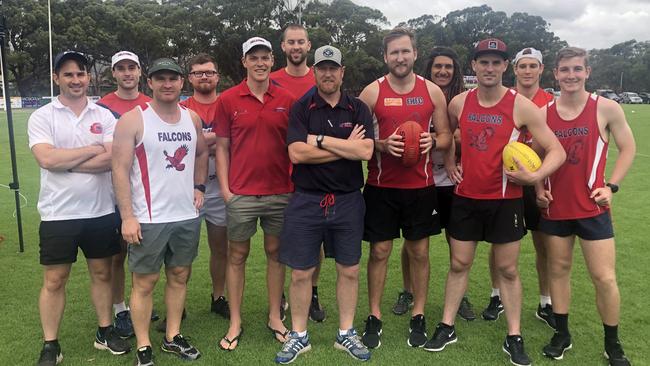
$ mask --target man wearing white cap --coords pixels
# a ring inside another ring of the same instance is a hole
[[[116,118],[138,106],[144,107],[152,99],[139,91],[138,87],[141,74],[141,69],[138,56],[128,51],[119,51],[112,56],[111,66],[113,76],[117,83],[117,91],[106,94],[96,104],[109,110]],[[115,330],[121,337],[126,338],[133,336],[133,328],[128,307],[126,306],[124,293],[125,289],[125,273],[124,266],[127,250],[126,242],[121,239],[121,251],[112,258],[112,275],[113,305]],[[157,319],[157,314],[153,319]]]
[[[256,233],[258,218],[264,233],[264,246],[267,258],[267,282],[269,306],[269,316],[267,326],[277,341],[285,342],[289,332],[281,321],[280,306],[285,274],[284,265],[278,262],[279,238],[284,219],[284,211],[293,188],[289,171],[291,163],[287,152],[286,143],[289,110],[295,99],[290,92],[271,83],[269,77],[274,61],[270,42],[260,37],[252,37],[242,44],[242,63],[247,72],[247,78],[238,85],[222,93],[217,100],[216,125],[216,164],[217,174],[226,208],[229,249],[226,276],[226,286],[230,299],[230,327],[219,343],[220,348],[231,351],[236,348],[242,331],[241,305],[244,287],[245,265],[250,249],[250,238]]]

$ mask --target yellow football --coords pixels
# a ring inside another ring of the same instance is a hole
[[[534,150],[525,144],[520,142],[509,142],[504,148],[502,152],[504,168],[510,171],[515,171],[519,169],[513,158],[515,158],[525,167],[530,171],[535,171],[539,169],[541,165],[541,160]]]

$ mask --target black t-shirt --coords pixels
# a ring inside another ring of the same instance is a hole
[[[365,125],[365,138],[374,139],[374,130],[372,122],[372,117],[368,108],[362,101],[343,92],[337,105],[333,108],[322,98],[314,88],[294,104],[291,109],[287,137],[287,145],[297,142],[306,142],[308,134],[331,136],[336,138],[347,139],[355,126],[359,124]],[[343,159],[321,164],[293,164],[292,180],[297,188],[308,191],[316,191],[326,193],[345,193],[359,190],[363,185],[364,180],[361,161],[355,161]]]

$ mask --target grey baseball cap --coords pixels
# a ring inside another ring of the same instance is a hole
[[[342,56],[341,52],[338,48],[328,45],[320,47],[316,50],[314,54],[315,60],[314,65],[318,65],[319,63],[327,61],[332,62],[342,67]]]

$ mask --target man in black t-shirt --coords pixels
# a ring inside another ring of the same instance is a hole
[[[290,159],[294,165],[292,176],[296,189],[286,209],[281,241],[279,261],[292,268],[290,296],[292,323],[292,330],[282,349],[276,355],[276,363],[290,363],[300,354],[312,348],[306,330],[311,293],[311,276],[319,261],[320,247],[323,242],[326,256],[335,258],[338,278],[337,291],[340,314],[335,346],[359,360],[369,360],[370,353],[360,340],[353,326],[354,315],[357,303],[359,266],[365,206],[360,190],[363,184],[362,160],[369,160],[373,151],[373,132],[371,115],[364,103],[340,90],[344,72],[340,51],[333,46],[324,46],[315,51],[315,64],[316,92],[307,94],[293,105],[290,115],[287,142]]]

